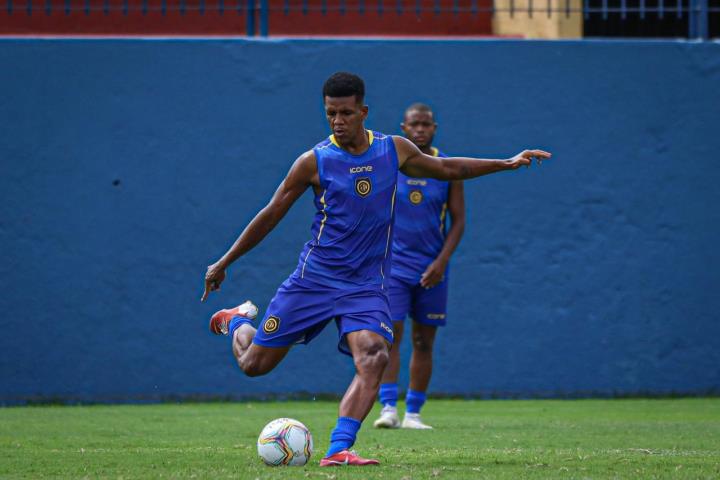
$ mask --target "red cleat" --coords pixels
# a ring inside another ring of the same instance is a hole
[[[320,462],[320,467],[352,465],[358,466],[379,465],[380,461],[373,459],[366,459],[359,456],[354,451],[344,450],[328,457],[322,458]]]
[[[236,307],[229,309],[224,309],[217,312],[210,318],[209,328],[211,332],[217,335],[228,335],[229,331],[229,326],[231,319],[238,316],[253,320],[257,316],[258,308],[249,300],[244,303]]]

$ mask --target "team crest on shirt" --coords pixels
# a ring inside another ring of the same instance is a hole
[[[421,203],[423,198],[423,196],[422,191],[418,190],[414,190],[410,192],[409,197],[412,204],[416,205]]]
[[[263,331],[268,334],[274,333],[274,332],[278,331],[280,323],[280,318],[271,314],[266,320],[263,325]]]
[[[369,195],[372,189],[372,185],[369,177],[360,177],[355,180],[355,189],[356,193],[362,197]]]

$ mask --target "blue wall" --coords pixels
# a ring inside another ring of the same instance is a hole
[[[297,347],[270,376],[252,379],[242,376],[233,361],[227,340],[207,333],[207,318],[214,310],[251,298],[263,307],[295,265],[302,243],[310,237],[311,196],[304,196],[270,238],[233,268],[222,290],[206,304],[199,303],[205,267],[223,253],[249,219],[263,206],[295,157],[326,135],[320,95],[321,82],[336,69],[352,69],[366,78],[371,128],[396,133],[403,108],[414,100],[434,104],[440,124],[437,145],[451,153],[497,157],[535,146],[553,151],[556,158],[540,167],[467,182],[468,230],[454,258],[448,327],[439,334],[433,393],[521,396],[705,393],[720,390],[720,192],[720,45],[679,42],[367,41],[119,40],[4,40],[0,42],[0,248],[0,403],[35,399],[124,400],[187,396],[245,396],[299,392],[342,392],[353,374],[351,363],[336,352],[334,326],[308,347]]]

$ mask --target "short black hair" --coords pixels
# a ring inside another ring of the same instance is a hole
[[[336,72],[329,77],[325,82],[323,86],[323,99],[326,97],[344,97],[355,96],[358,103],[362,103],[364,99],[365,91],[364,81],[358,75],[347,72]]]
[[[428,113],[433,114],[432,108],[428,105],[423,103],[414,103],[408,107],[405,111],[405,116],[406,116],[412,111],[416,111],[424,113]]]

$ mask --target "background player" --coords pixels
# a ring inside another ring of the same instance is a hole
[[[532,158],[549,158],[550,154],[540,150],[526,150],[508,160],[486,160],[470,158],[439,158],[424,154],[409,140],[364,130],[368,109],[364,102],[364,83],[358,76],[340,71],[329,78],[322,87],[325,111],[332,135],[296,160],[266,207],[258,213],[227,252],[206,270],[204,299],[223,282],[227,267],[259,243],[277,224],[308,187],[313,188],[317,210],[312,228],[313,239],[306,243],[295,271],[279,288],[257,330],[250,324],[258,310],[250,302],[218,312],[211,318],[210,331],[231,336],[233,352],[241,369],[250,377],[268,373],[283,359],[293,344],[309,342],[334,318],[339,332],[339,349],[353,357],[356,373],[340,404],[337,424],[331,435],[330,447],[320,466],[378,464],[376,460],[363,459],[350,450],[362,422],[372,407],[389,357],[392,333],[385,272],[389,272],[389,255],[398,168],[408,176],[449,180],[471,178],[531,164]]]
[[[432,372],[432,353],[437,327],[445,325],[448,288],[448,263],[463,234],[465,226],[465,207],[462,181],[411,178],[399,172],[396,211],[392,249],[392,268],[389,295],[395,335],[389,363],[384,372],[379,391],[379,398],[383,406],[380,418],[374,422],[374,427],[429,429],[420,419],[420,411],[425,401],[426,393]],[[406,137],[424,153],[436,157],[447,157],[432,145],[437,126],[432,110],[426,104],[416,103],[406,109],[401,127]],[[400,344],[403,338],[404,320],[409,315],[413,320],[409,386],[406,397],[406,413],[401,426],[397,411],[398,389],[398,376],[400,365]],[[452,220],[448,231],[446,224],[447,212]]]

